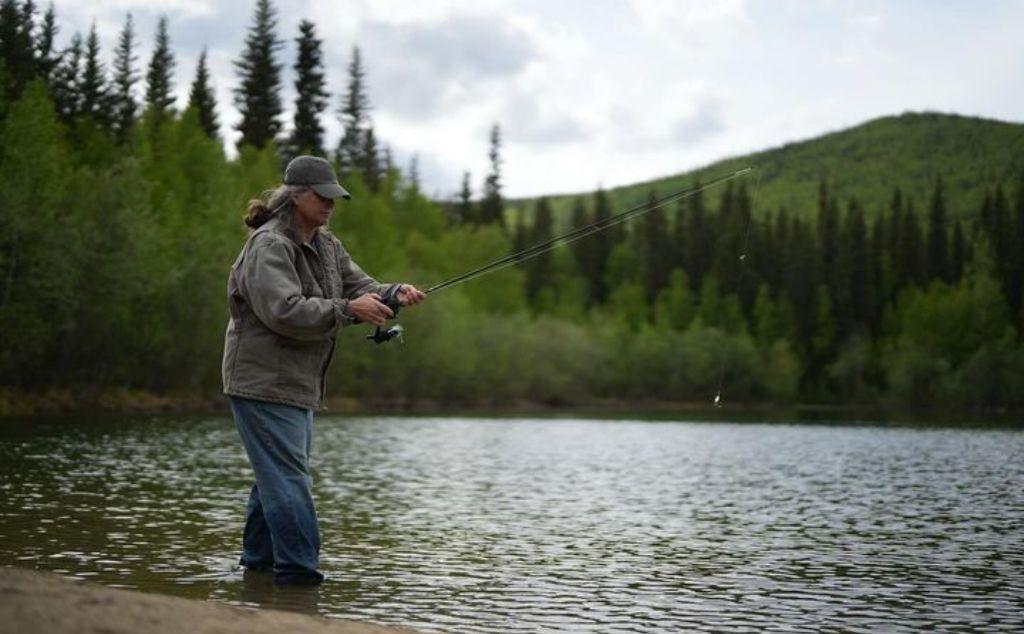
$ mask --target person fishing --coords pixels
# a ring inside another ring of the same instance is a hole
[[[333,355],[337,329],[361,322],[381,327],[399,307],[419,304],[427,295],[411,284],[380,284],[356,264],[338,239],[326,229],[337,198],[350,199],[327,159],[300,155],[287,164],[282,185],[249,203],[244,223],[252,230],[229,272],[227,291],[230,317],[226,330],[222,367],[223,388],[255,476],[246,508],[240,564],[247,570],[272,571],[277,584],[319,584],[325,577],[318,569],[320,535],[311,490],[310,459],[313,411],[324,407],[326,371]]]

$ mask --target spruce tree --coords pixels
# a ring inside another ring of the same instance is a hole
[[[648,305],[653,307],[658,294],[667,286],[669,276],[672,269],[671,244],[664,209],[658,208],[646,212],[643,216],[642,228],[643,239],[644,285],[645,295]],[[648,204],[653,205],[657,200],[657,194],[653,190],[648,193]]]
[[[606,303],[609,293],[609,287],[607,276],[609,259],[621,233],[621,227],[614,227],[598,232],[588,239],[592,240],[592,261],[587,276],[589,305],[598,305]],[[603,224],[611,218],[612,212],[607,193],[600,187],[594,194],[594,222]]]
[[[474,218],[471,183],[471,174],[467,170],[463,175],[462,184],[458,196],[458,202],[456,206],[456,218],[459,223],[466,224],[473,222]]]
[[[702,184],[698,180],[693,187],[698,191],[688,199],[687,225],[684,243],[685,258],[686,262],[684,268],[693,290],[699,288],[704,276],[710,272],[714,255],[714,240],[706,220],[706,211],[703,192],[699,190]]]
[[[34,27],[33,20],[34,4],[28,3],[20,8],[16,0],[1,0],[0,5],[0,60],[4,65],[7,84],[4,91],[8,99],[13,101],[20,96],[25,86],[36,75],[36,53],[34,49],[33,33]]]
[[[158,125],[172,112],[175,99],[172,93],[172,78],[175,62],[173,55],[170,48],[166,16],[161,16],[158,22],[156,42],[149,64],[146,79],[147,86],[146,95],[146,102],[148,109],[152,112],[153,123]]]
[[[380,188],[381,180],[381,164],[380,155],[377,144],[374,128],[372,126],[368,128],[363,136],[363,146],[360,155],[360,159],[357,165],[371,191],[378,192]]]
[[[134,54],[135,41],[132,14],[128,13],[120,35],[114,63],[114,90],[112,98],[112,105],[113,127],[119,141],[125,142],[134,122],[138,108],[133,91],[134,86],[138,81],[140,77],[133,66],[137,58]]]
[[[369,123],[369,115],[370,107],[361,55],[358,47],[353,47],[352,56],[348,68],[348,84],[339,113],[343,129],[342,135],[335,153],[335,158],[341,172],[347,174],[357,169],[363,161],[363,153],[365,142],[366,129]]]
[[[840,320],[840,332],[843,337],[853,333],[866,330],[869,319],[869,259],[866,223],[861,205],[855,200],[851,199],[848,212],[844,220],[840,257],[843,259],[843,276],[840,280],[840,286],[844,287],[843,299],[846,303],[844,308],[847,312]]]
[[[86,45],[84,65],[82,72],[80,88],[82,101],[81,106],[82,114],[99,125],[105,127],[111,125],[111,94],[105,67],[100,58],[100,46],[95,24],[94,22],[86,41]]]
[[[414,192],[419,192],[421,185],[420,181],[419,162],[419,157],[415,153],[410,159],[408,171],[407,180],[410,190]],[[387,163],[390,163],[390,151],[387,152],[388,159]],[[390,172],[390,167],[388,167],[385,172]]]
[[[900,262],[898,269],[902,278],[902,286],[922,286],[925,278],[923,243],[921,227],[911,199],[907,198],[902,216],[903,222],[900,233],[900,244],[897,250],[897,256]]]
[[[821,247],[821,262],[823,281],[827,287],[830,299],[834,296],[838,283],[835,273],[835,261],[837,254],[838,232],[838,203],[834,198],[829,196],[827,184],[822,180],[819,185],[819,198],[817,224],[818,236],[818,241]]]
[[[235,89],[235,102],[242,116],[236,127],[242,134],[237,144],[239,148],[245,145],[260,148],[277,137],[281,128],[280,117],[283,109],[280,95],[281,85],[281,65],[276,61],[275,54],[284,45],[276,36],[276,12],[268,0],[257,0],[253,21],[246,38],[245,51],[235,65],[240,81],[239,87]]]
[[[76,32],[72,37],[70,44],[62,53],[60,62],[55,70],[52,82],[52,87],[55,109],[62,122],[66,125],[72,123],[82,112],[81,77],[81,69],[83,52],[82,48],[83,44],[81,34]]]
[[[1024,247],[1024,206],[1024,174],[1022,174],[1017,185],[1013,217],[1014,217],[1011,240],[1016,247],[1012,251],[1012,258],[1009,265],[1007,300],[1013,315],[1020,315],[1024,299]],[[1024,323],[1018,325],[1024,326]]]
[[[515,217],[516,219],[512,237],[512,252],[517,253],[521,252],[528,246],[529,240],[529,229],[526,222],[526,211],[524,208],[516,209]]]
[[[47,82],[51,82],[53,74],[60,60],[60,56],[55,54],[55,41],[58,30],[54,5],[51,1],[44,16],[42,24],[35,38],[35,48],[37,64],[37,74]]]
[[[524,286],[526,297],[529,303],[536,308],[538,298],[542,289],[551,283],[552,271],[552,264],[551,251],[534,256],[525,263],[526,275]],[[550,241],[553,236],[553,214],[547,199],[542,196],[537,203],[534,216],[534,221],[529,233],[528,246]]]
[[[950,271],[951,281],[955,283],[959,281],[962,277],[967,259],[967,247],[961,221],[957,219],[954,224],[951,252]]]
[[[868,254],[868,272],[866,298],[868,305],[868,313],[866,317],[871,335],[876,336],[881,332],[882,318],[887,298],[890,266],[887,265],[888,259],[885,253],[886,238],[885,233],[886,224],[880,216],[873,223],[867,250]]]
[[[782,290],[785,278],[785,269],[789,262],[788,254],[794,247],[789,233],[790,227],[789,214],[783,206],[775,217],[773,233],[776,253],[775,260],[777,267],[773,274],[772,284],[771,288],[773,297],[777,297]]]
[[[326,108],[329,95],[325,87],[325,78],[322,63],[322,41],[316,36],[314,23],[304,19],[299,25],[300,36],[295,39],[298,46],[297,60],[293,68],[296,73],[295,87],[297,97],[292,131],[288,146],[291,155],[310,154],[320,156],[324,155],[323,140],[324,130],[319,117]]]
[[[926,264],[927,276],[929,280],[936,279],[948,282],[952,280],[948,259],[947,235],[945,205],[942,178],[938,177],[936,183],[931,202],[928,227]]]
[[[790,222],[789,237],[793,247],[789,249],[787,265],[783,276],[785,293],[794,310],[796,326],[796,341],[805,365],[812,359],[811,343],[818,320],[818,288],[821,282],[821,262],[819,248],[812,229],[799,218],[793,217]]]
[[[589,279],[592,256],[591,257],[592,246],[591,237],[587,236],[570,244],[571,249],[579,272],[585,279]],[[589,224],[588,213],[583,199],[578,197],[574,200],[571,217],[571,226],[573,230],[581,229]]]
[[[189,107],[197,110],[200,125],[207,136],[212,139],[219,139],[219,124],[217,120],[216,101],[210,82],[210,77],[207,67],[207,52],[204,47],[198,61],[196,75],[190,89]]]
[[[501,191],[502,187],[501,178],[501,160],[500,156],[501,138],[499,125],[493,124],[490,134],[489,158],[491,170],[485,179],[483,190],[483,196],[480,206],[480,222],[484,224],[491,224],[496,223],[504,227],[503,211],[504,205]]]

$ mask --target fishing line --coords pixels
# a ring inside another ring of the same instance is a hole
[[[428,294],[435,293],[520,263],[604,230],[623,223],[670,204],[688,198],[751,172],[754,167],[746,167],[697,187],[678,191],[658,200],[642,203],[605,219],[588,224],[526,248],[431,286],[424,291]],[[377,343],[384,343],[394,338],[402,341],[403,329],[397,324],[385,329],[379,326],[367,338]],[[401,285],[395,285],[383,295],[382,300],[396,315],[402,306],[397,294]],[[714,404],[719,405],[725,366],[723,353],[718,391]],[[744,260],[747,237],[749,236],[750,218],[748,220],[742,253],[739,259]],[[751,218],[753,213],[752,203]]]
[[[738,258],[740,263],[736,277],[735,286],[738,297],[746,268],[747,250],[751,226],[760,186],[761,172],[758,167],[750,209]],[[724,384],[726,361],[726,348],[723,346],[721,355],[717,390],[713,402],[716,407],[722,406],[721,396]]]
[[[754,168],[748,167],[711,181],[699,187],[680,191],[652,202],[642,203],[606,219],[588,224],[489,263],[434,285],[424,291],[429,294],[464,283],[482,276],[522,262],[585,237],[617,225],[677,201],[688,198],[750,172]]]

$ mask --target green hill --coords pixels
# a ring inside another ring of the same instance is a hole
[[[948,209],[951,217],[970,217],[976,214],[986,190],[996,185],[1014,183],[1024,171],[1024,125],[974,117],[934,113],[908,113],[876,119],[848,129],[752,154],[726,159],[692,171],[608,190],[615,211],[643,202],[652,189],[661,196],[690,187],[699,179],[703,183],[751,165],[760,171],[760,189],[754,211],[758,216],[784,208],[803,216],[816,213],[819,183],[824,179],[841,201],[853,196],[863,203],[870,217],[886,206],[896,186],[912,197],[919,212],[924,209],[938,174],[945,183]],[[556,218],[566,223],[573,200],[580,195],[590,197],[591,192],[549,196]],[[537,199],[510,200],[509,214],[532,208]],[[752,188],[757,173],[752,173],[747,186]]]

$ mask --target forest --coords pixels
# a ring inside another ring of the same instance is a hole
[[[776,163],[518,265],[432,296],[423,306],[402,314],[406,344],[373,345],[362,327],[345,328],[328,380],[329,395],[360,403],[401,407],[709,403],[719,394],[726,404],[841,404],[984,411],[1019,410],[1024,404],[1024,156],[1016,140],[1003,155],[983,156],[989,174],[965,184],[956,163],[922,174],[909,153],[886,173],[887,181],[859,194],[842,184],[842,153],[829,162],[799,160],[797,147]],[[165,18],[159,23],[148,63],[138,60],[139,37],[129,14],[109,63],[94,28],[60,48],[57,9],[41,12],[31,0],[1,0],[0,19],[0,403],[33,394],[118,391],[215,397],[220,391],[220,362],[226,318],[226,275],[246,236],[241,219],[247,201],[279,183],[284,163],[297,154],[312,153],[331,158],[353,198],[339,203],[331,228],[363,268],[382,281],[406,281],[425,287],[570,229],[606,219],[628,206],[712,181],[709,170],[623,191],[510,201],[503,196],[500,122],[480,144],[491,165],[477,192],[467,172],[461,190],[444,200],[422,192],[415,162],[400,169],[373,124],[369,82],[359,45],[352,46],[344,95],[327,94],[320,36],[307,20],[294,35],[297,59],[282,60],[276,13],[270,0],[255,1],[244,49],[237,54],[235,104],[241,114],[236,154],[229,159],[205,56],[200,57],[184,109],[171,91],[176,61]],[[931,127],[936,142],[963,122],[953,116],[905,115],[906,122]],[[285,121],[283,70],[287,63],[295,79],[293,117]],[[335,146],[327,147],[322,119],[339,116],[344,132]],[[760,167],[756,155],[733,159],[734,164]]]

